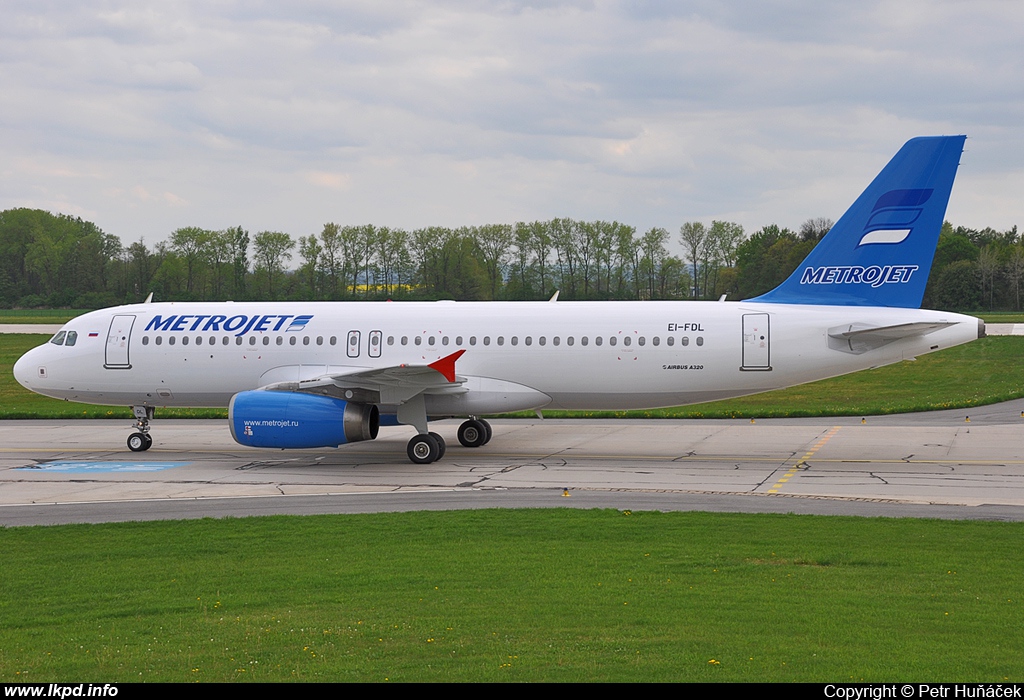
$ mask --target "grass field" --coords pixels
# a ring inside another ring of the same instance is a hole
[[[727,418],[807,416],[816,415],[868,415],[977,406],[1024,396],[1024,337],[1005,336],[987,338],[895,365],[754,396],[669,409],[621,412],[579,412],[545,411],[547,417]],[[0,334],[0,418],[131,418],[130,410],[120,407],[97,407],[46,398],[24,390],[14,379],[11,370],[15,361],[27,350],[46,341],[47,335]],[[189,417],[216,418],[226,417],[226,409],[160,409],[157,416],[166,418]]]
[[[978,312],[968,314],[981,318],[987,323],[1024,323],[1024,313],[1018,312]]]
[[[721,418],[876,415],[977,406],[1024,397],[1024,336],[1003,336],[986,338],[921,357],[916,360],[752,396],[668,409],[620,412],[576,412],[570,415],[586,417],[702,418]],[[564,417],[571,414],[565,412],[545,411],[547,417]]]
[[[0,529],[4,565],[0,571],[0,678],[5,681],[347,681],[1024,681],[1023,524],[768,515],[578,511],[567,509],[259,518]]]
[[[0,309],[0,324],[62,324],[90,310],[79,309]]]

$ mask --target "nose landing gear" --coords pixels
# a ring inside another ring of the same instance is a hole
[[[149,435],[150,427],[149,423],[154,418],[154,407],[150,406],[131,406],[136,420],[135,426],[138,430],[130,435],[127,440],[127,447],[133,452],[140,452],[148,450],[153,445],[153,438]]]

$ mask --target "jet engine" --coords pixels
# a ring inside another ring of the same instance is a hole
[[[272,448],[305,448],[332,447],[347,443],[373,439],[377,437],[380,421],[377,405],[348,402],[333,397],[296,392],[256,390],[238,393],[231,400],[229,406],[229,423],[232,435],[236,442],[246,446]]]

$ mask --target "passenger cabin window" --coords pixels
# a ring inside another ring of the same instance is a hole
[[[143,336],[142,341],[142,345],[144,345],[144,346],[149,344],[149,340],[148,336]]]

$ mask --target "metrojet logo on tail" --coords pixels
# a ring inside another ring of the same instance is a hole
[[[865,227],[865,232],[857,247],[872,244],[897,244],[906,239],[912,231],[912,226],[922,214],[924,205],[931,197],[933,189],[892,190],[879,198]]]
[[[912,274],[920,267],[916,265],[888,265],[884,266],[825,266],[817,268],[805,268],[799,284],[835,284],[856,283],[867,284],[876,288],[884,284],[895,284],[908,282]]]
[[[211,314],[191,315],[172,315],[165,318],[158,314],[151,319],[145,328],[146,331],[190,332],[200,331],[205,332],[236,332],[235,336],[242,336],[249,332],[280,332],[299,332],[305,329],[307,323],[312,319],[313,315],[272,314],[258,315],[245,315],[241,314],[232,316]],[[285,323],[292,319],[286,328]]]
[[[856,248],[869,245],[889,245],[901,243],[909,237],[915,223],[923,212],[923,206],[931,197],[934,189],[903,189],[889,191],[877,199]],[[876,288],[886,284],[904,284],[909,282],[913,273],[919,269],[919,265],[883,265],[861,266],[844,266],[805,267],[798,284],[864,284]]]

